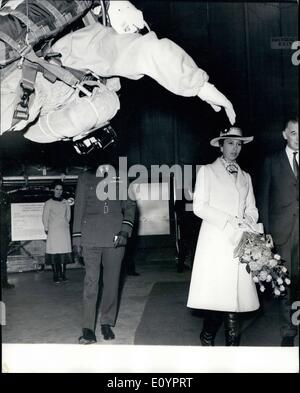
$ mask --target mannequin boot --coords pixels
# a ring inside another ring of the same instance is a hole
[[[237,313],[227,313],[225,316],[225,345],[228,346],[238,346],[239,344],[239,318]]]
[[[203,328],[200,334],[200,339],[202,346],[214,346],[214,341],[217,333],[222,323],[223,319],[223,315],[221,312],[215,311],[208,311],[205,317],[204,322]]]
[[[62,264],[60,265],[61,267],[61,281],[65,282],[69,281],[68,280],[66,276],[66,264]]]
[[[53,277],[53,281],[56,283],[60,283],[59,279],[59,275],[58,266],[57,264],[52,264]]]

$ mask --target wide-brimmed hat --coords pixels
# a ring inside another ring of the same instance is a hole
[[[236,127],[230,127],[230,128],[220,132],[220,136],[212,139],[209,144],[215,147],[219,147],[219,140],[230,138],[233,139],[237,139],[243,141],[245,144],[250,142],[253,141],[254,137],[253,136],[245,137],[243,136],[242,131],[240,128]]]

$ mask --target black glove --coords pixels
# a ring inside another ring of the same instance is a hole
[[[120,231],[114,238],[114,246],[115,248],[125,246],[127,245],[128,233],[124,231]]]

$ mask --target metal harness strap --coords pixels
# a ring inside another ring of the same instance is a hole
[[[48,53],[45,58],[37,56],[32,46],[39,39],[37,38],[48,34],[49,26],[38,26],[25,15],[17,10],[14,10],[9,13],[26,25],[28,29],[26,37],[26,43],[22,42],[17,42],[5,33],[0,31],[0,39],[13,49],[18,54],[14,61],[19,60],[17,67],[22,69],[22,79],[20,83],[22,90],[21,100],[17,103],[12,120],[12,127],[21,120],[28,120],[29,116],[29,101],[30,97],[35,90],[35,84],[37,72],[43,72],[44,77],[53,83],[58,79],[73,88],[80,90],[86,97],[91,97],[92,92],[85,88],[82,82],[86,77],[84,72],[77,70],[68,69],[59,64],[50,63],[46,60],[59,56],[59,54]],[[62,27],[72,20],[72,14],[64,15],[47,0],[44,0],[41,6],[53,15],[56,27]],[[78,10],[82,13],[87,9],[87,5],[79,0],[75,0]],[[105,25],[106,23],[106,11],[104,1],[100,1]],[[0,62],[0,67],[9,65],[9,60]],[[94,17],[92,23],[96,22]],[[99,77],[95,76],[99,81]]]
[[[36,78],[36,73],[41,70],[43,71],[45,77],[53,83],[57,79],[58,79],[75,89],[77,88],[87,96],[90,97],[92,93],[80,85],[81,79],[77,77],[71,72],[60,65],[52,64],[43,59],[38,57],[30,45],[24,45],[22,46],[15,41],[11,37],[0,31],[0,39],[4,41],[16,51],[21,59],[19,66],[23,68],[22,80],[20,84],[23,89],[23,93],[21,100],[18,104],[14,113],[12,126],[14,126],[18,120],[27,120],[29,116],[29,110],[28,105],[30,96],[34,91],[34,85]]]
[[[31,63],[25,60],[22,67],[22,79],[20,83],[21,88],[23,93],[19,102],[16,106],[13,117],[12,123],[12,127],[17,124],[19,120],[27,120],[29,117],[29,100],[31,95],[35,89],[35,81],[39,66],[38,64]]]

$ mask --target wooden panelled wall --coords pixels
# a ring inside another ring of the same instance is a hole
[[[168,37],[184,48],[194,59],[199,66],[207,71],[211,81],[233,101],[237,114],[237,125],[241,126],[247,134],[255,135],[255,142],[244,151],[242,158],[249,168],[255,170],[261,157],[282,145],[281,133],[282,123],[287,114],[298,110],[298,68],[291,63],[292,49],[271,49],[271,37],[286,36],[297,37],[298,7],[296,3],[223,3],[188,1],[146,1],[134,2],[141,7],[145,17],[159,37]],[[226,115],[215,112],[198,98],[189,98],[177,97],[166,91],[148,77],[136,82],[124,81],[121,98],[122,108],[116,121],[121,139],[120,153],[128,156],[129,164],[142,163],[148,167],[152,164],[175,164],[204,163],[214,158],[218,152],[209,146],[209,140],[228,125]]]

